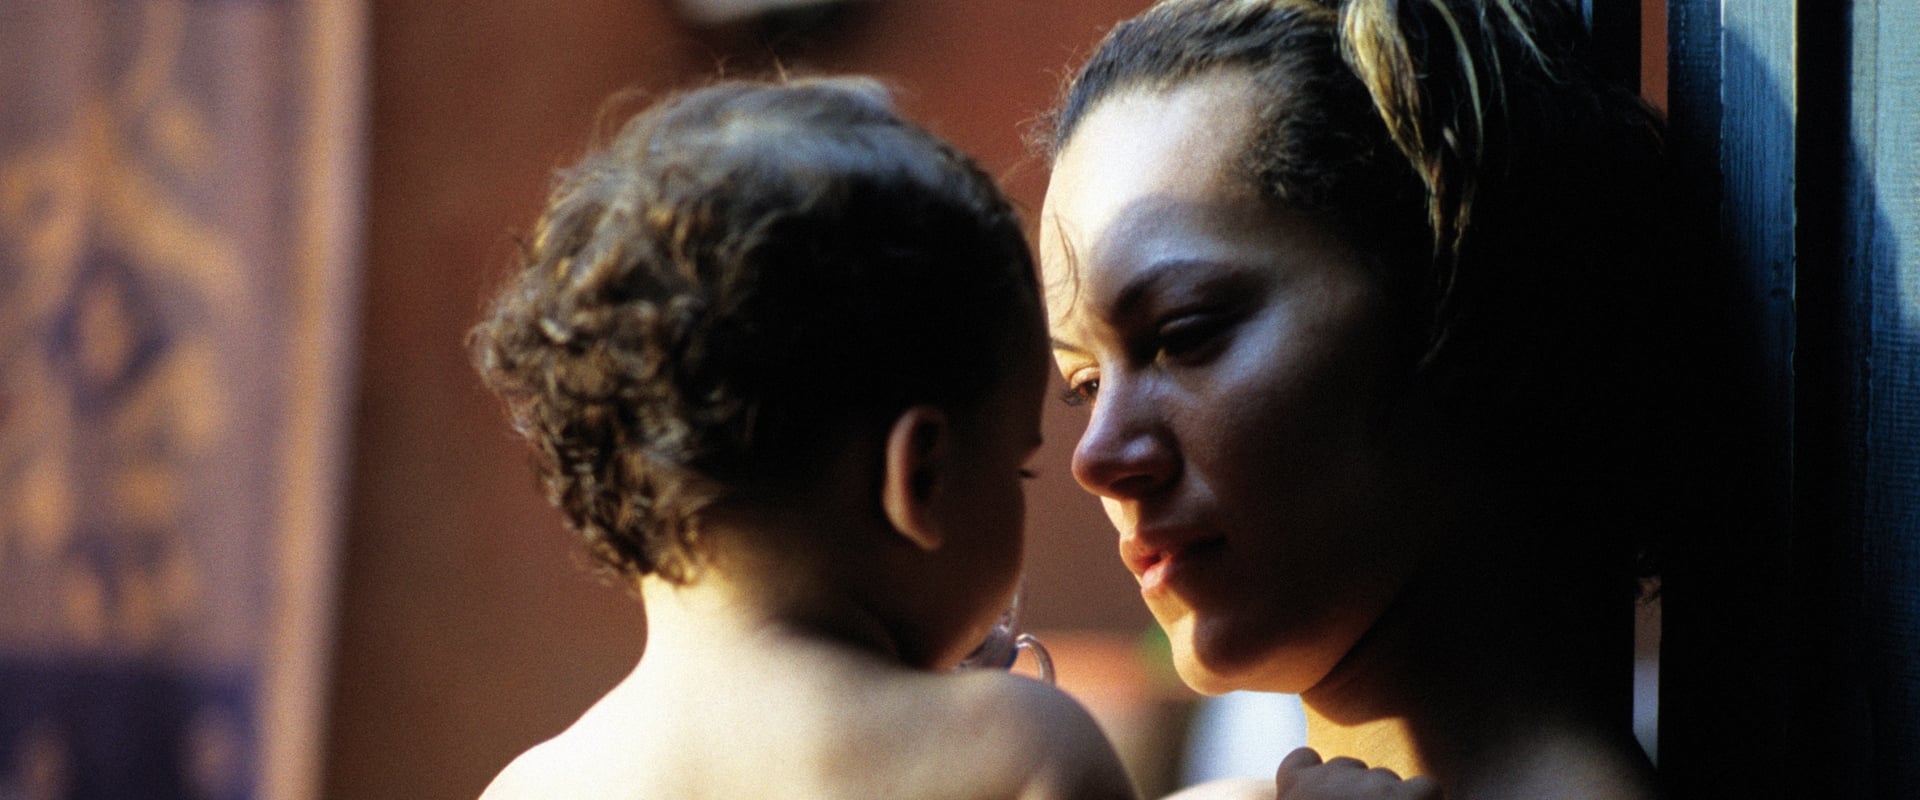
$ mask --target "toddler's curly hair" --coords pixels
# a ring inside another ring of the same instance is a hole
[[[991,180],[960,152],[896,114],[886,89],[870,79],[840,78],[771,83],[730,81],[665,99],[626,123],[608,146],[559,174],[515,276],[469,339],[484,382],[505,400],[515,428],[532,442],[545,490],[600,564],[627,578],[653,573],[677,582],[688,580],[703,509],[804,488],[809,458],[853,432],[886,424],[910,403],[962,408],[981,399],[1003,375],[1013,337],[1041,325],[1037,281],[1018,218]]]

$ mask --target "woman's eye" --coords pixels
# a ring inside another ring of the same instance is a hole
[[[1216,316],[1206,315],[1190,315],[1175,319],[1162,327],[1157,336],[1157,356],[1177,360],[1190,360],[1204,356],[1212,345],[1218,342],[1221,334],[1230,326],[1228,321]]]
[[[1095,400],[1099,387],[1099,378],[1091,378],[1070,383],[1069,387],[1061,396],[1062,401],[1068,406],[1080,406]]]

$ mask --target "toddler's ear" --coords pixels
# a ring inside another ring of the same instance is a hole
[[[951,426],[946,413],[932,406],[918,405],[906,409],[896,419],[887,436],[882,501],[886,513],[896,531],[924,551],[938,550],[944,539],[934,502],[943,487],[950,448]]]

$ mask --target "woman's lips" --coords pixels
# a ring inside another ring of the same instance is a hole
[[[1174,560],[1171,554],[1162,552],[1157,554],[1151,564],[1139,573],[1138,578],[1142,595],[1157,592],[1164,584],[1166,575]]]
[[[1122,542],[1122,556],[1130,570],[1137,576],[1143,596],[1167,590],[1169,583],[1177,578],[1177,573],[1189,564],[1224,545],[1224,539],[1217,536],[1191,539],[1174,544],[1153,545],[1140,536]]]

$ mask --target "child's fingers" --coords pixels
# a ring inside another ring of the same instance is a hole
[[[1284,757],[1275,774],[1275,789],[1277,797],[1285,797],[1294,791],[1303,771],[1323,767],[1322,760],[1318,752],[1309,747],[1299,747]]]
[[[1283,770],[1303,768],[1322,764],[1321,756],[1312,747],[1299,747],[1289,753],[1279,764],[1279,769]]]
[[[1419,777],[1403,780],[1394,770],[1383,767],[1370,767],[1360,759],[1342,756],[1322,761],[1318,753],[1308,748],[1299,748],[1287,755],[1276,772],[1275,783],[1276,796],[1282,800],[1357,800],[1364,798],[1383,800],[1441,800],[1442,795],[1438,783],[1429,778]]]

